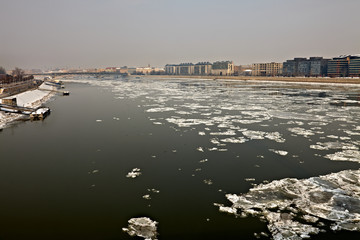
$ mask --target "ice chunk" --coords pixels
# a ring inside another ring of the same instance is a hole
[[[331,222],[333,230],[343,230],[360,231],[360,227],[359,223],[360,213],[359,209],[360,203],[360,169],[358,170],[348,170],[323,176],[300,180],[292,178],[288,178],[271,182],[267,184],[261,184],[253,188],[247,193],[239,195],[233,194],[227,194],[226,196],[229,201],[233,203],[231,207],[238,209],[239,214],[248,214],[265,218],[268,224],[268,227],[274,239],[297,239],[308,238],[310,234],[317,234],[323,226],[319,224],[315,227],[306,223],[312,224],[316,222],[321,218]],[[301,222],[294,216],[302,216]]]
[[[287,130],[297,135],[301,135],[307,138],[310,136],[315,135],[315,133],[313,131],[304,129],[305,128],[296,127],[294,128],[288,128]]]
[[[147,200],[151,200],[151,198],[149,194],[147,194],[143,196],[141,197]]]
[[[135,168],[125,176],[128,178],[135,178],[141,175],[140,169],[139,168]]]
[[[328,154],[324,157],[334,161],[349,161],[356,162],[360,163],[360,151],[354,150],[342,150],[344,151],[333,153],[335,154]]]
[[[196,150],[200,152],[204,152],[203,148],[202,147],[198,147]]]
[[[213,183],[211,179],[206,179],[202,181],[204,182],[204,183],[208,185],[212,185]]]
[[[239,144],[244,143],[247,141],[248,141],[248,140],[242,137],[237,138],[233,137],[231,138],[227,138],[219,140],[222,142],[229,143],[241,143]]]
[[[144,238],[146,240],[156,240],[158,235],[157,230],[157,226],[158,222],[154,221],[149,218],[145,217],[140,217],[142,218],[133,218],[128,221],[128,227],[122,229],[123,231],[128,233],[131,236],[136,236]]]
[[[270,149],[268,150],[282,156],[285,156],[289,153],[287,151],[279,150]]]
[[[228,207],[224,207],[220,206],[219,209],[220,212],[224,212],[232,214],[236,214],[237,213],[237,209],[235,208]]]
[[[160,112],[173,111],[177,109],[169,107],[168,107],[165,107],[161,108],[152,108],[145,111],[148,112],[155,113]]]

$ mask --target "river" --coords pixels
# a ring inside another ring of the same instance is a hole
[[[265,222],[256,217],[240,218],[220,211],[213,203],[229,205],[226,193],[247,193],[254,185],[290,177],[301,179],[352,169],[359,169],[359,159],[348,155],[341,161],[334,160],[334,154],[350,148],[358,156],[360,143],[360,109],[359,104],[360,86],[313,85],[261,82],[187,79],[125,78],[97,78],[80,76],[70,80],[65,80],[66,89],[72,93],[69,97],[57,96],[46,104],[53,112],[44,121],[15,123],[0,132],[0,191],[0,239],[133,239],[121,230],[132,217],[148,217],[158,222],[159,239],[254,239],[254,232],[259,238],[268,239],[271,235]],[[346,231],[334,232],[326,230],[311,239],[337,239],[341,237],[359,237],[359,233]],[[133,179],[125,176],[135,168],[140,168],[141,175]]]

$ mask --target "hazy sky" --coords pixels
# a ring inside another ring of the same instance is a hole
[[[282,61],[296,57],[305,57],[316,56],[333,57],[342,54],[360,54],[360,19],[359,14],[360,0],[0,0],[0,66],[10,69],[16,66],[23,68],[73,67],[138,66],[163,66],[168,63],[226,60],[233,60],[235,64],[245,64],[259,62]]]

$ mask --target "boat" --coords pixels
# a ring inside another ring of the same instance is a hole
[[[35,111],[30,113],[30,119],[33,120],[44,120],[50,113],[50,108],[40,108]]]

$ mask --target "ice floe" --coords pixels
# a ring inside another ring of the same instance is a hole
[[[346,143],[337,141],[338,142],[317,142],[316,145],[310,145],[310,148],[320,150],[338,149],[349,150],[356,150],[360,148],[350,143]]]
[[[315,135],[315,133],[311,130],[307,130],[303,128],[297,127],[293,128],[288,128],[287,130],[297,135],[299,135],[303,136],[307,138],[310,136]]]
[[[131,236],[136,236],[144,238],[146,240],[156,240],[157,238],[158,233],[157,232],[157,228],[158,222],[154,221],[149,218],[145,217],[140,217],[142,218],[131,218],[128,222],[128,227],[122,229],[123,231],[128,233]]]
[[[308,238],[310,234],[318,234],[323,226],[321,224],[313,225],[323,219],[332,222],[332,230],[341,230],[360,231],[360,169],[358,170],[347,170],[322,176],[299,180],[294,178],[288,178],[271,182],[267,184],[261,184],[249,190],[249,192],[241,195],[231,194],[226,195],[227,199],[234,204],[229,209],[237,209],[242,214],[251,215],[265,218],[269,229],[274,239],[297,239]],[[298,221],[298,216],[302,216],[302,221]],[[223,206],[221,210],[218,211],[224,211]]]
[[[360,151],[356,150],[342,150],[344,151],[337,152],[333,154],[328,154],[324,156],[324,157],[334,161],[349,161],[356,162],[360,163]]]
[[[285,156],[289,153],[287,151],[281,150],[270,149],[268,150],[282,156]]]
[[[134,168],[133,170],[129,172],[126,176],[128,178],[135,178],[141,175],[141,171],[140,173],[141,170],[138,168]]]

